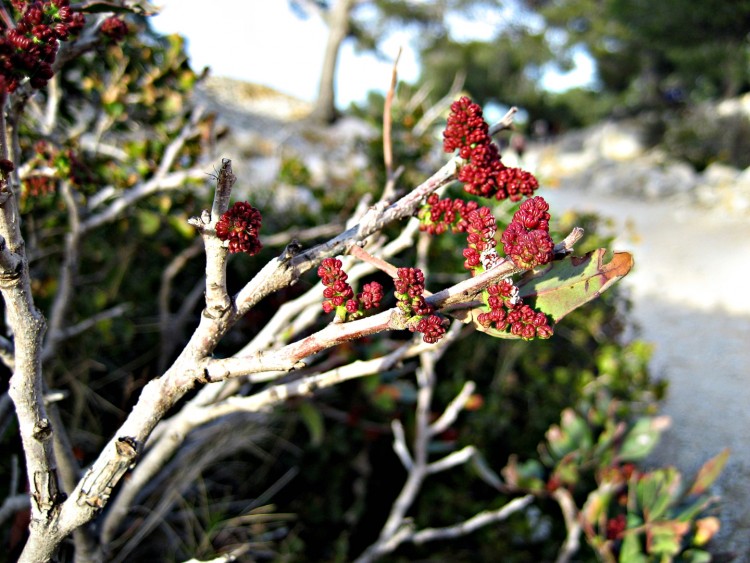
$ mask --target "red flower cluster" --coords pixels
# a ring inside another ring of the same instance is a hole
[[[105,19],[101,26],[101,33],[115,43],[121,42],[123,38],[128,35],[129,31],[128,24],[121,18],[116,16],[112,16],[106,19]]]
[[[348,301],[353,301],[354,292],[351,287],[347,282],[348,276],[341,268],[342,264],[340,260],[332,258],[327,258],[322,261],[317,272],[324,286],[326,287],[323,293],[325,300],[322,305],[325,312],[329,313],[347,303],[347,311],[349,308]]]
[[[15,28],[3,29],[0,33],[0,92],[13,92],[23,78],[29,76],[31,87],[42,88],[53,75],[52,67],[59,47],[59,41],[64,41],[81,30],[86,21],[84,15],[73,11],[69,5],[69,0],[38,0],[31,2],[14,2],[14,7],[23,12]]]
[[[506,167],[501,161],[498,148],[489,135],[489,126],[484,120],[481,107],[465,96],[451,104],[451,110],[443,136],[444,140],[443,144],[445,152],[459,151],[459,156],[466,161],[459,171],[458,180],[464,183],[465,192],[485,197],[494,197],[499,200],[507,199],[518,201],[524,196],[531,196],[539,186],[535,177],[529,173],[520,169]]]
[[[546,201],[538,196],[525,201],[515,213],[511,222],[503,233],[502,238],[505,254],[510,257],[517,266],[526,269],[550,262],[553,256],[554,244],[549,234],[549,223],[550,216],[548,212],[549,207]]]
[[[364,310],[374,309],[380,306],[380,303],[383,297],[383,288],[381,284],[375,281],[374,281],[364,285],[362,292],[357,294],[357,301],[361,303]]]
[[[412,330],[423,334],[423,341],[427,343],[435,343],[439,341],[445,333],[448,320],[439,315],[433,314],[422,318]]]
[[[494,266],[500,259],[495,249],[496,245],[495,235],[497,227],[495,219],[489,208],[481,207],[468,213],[466,217],[467,227],[467,248],[462,252],[465,259],[464,267],[472,272],[472,275],[476,275]]]
[[[252,256],[261,251],[262,245],[258,237],[262,219],[260,212],[247,202],[236,202],[231,208],[222,215],[216,226],[216,235],[223,241],[229,241],[228,249],[230,253],[244,252]]]
[[[477,319],[480,324],[487,328],[494,328],[499,331],[506,331],[525,340],[536,338],[546,339],[552,336],[554,330],[549,326],[547,317],[544,313],[535,311],[528,305],[524,304],[518,294],[518,288],[507,280],[503,280],[499,283],[488,287],[486,294],[486,301],[489,311],[479,314]]]
[[[606,524],[606,538],[609,540],[615,540],[622,539],[624,533],[627,527],[627,523],[625,514],[619,514],[616,516],[608,520]]]
[[[398,278],[394,279],[395,290],[395,294],[398,301],[398,305],[406,314],[423,315],[432,313],[434,308],[425,301],[423,294],[425,289],[423,272],[418,268],[399,268],[397,271]]]
[[[407,324],[412,332],[423,332],[423,340],[427,343],[435,343],[445,334],[448,321],[439,315],[433,314],[435,308],[425,301],[423,294],[425,289],[423,272],[417,268],[399,268],[397,272],[398,278],[394,279],[395,293],[400,308],[407,314],[418,317],[418,321]]]
[[[454,233],[465,232],[468,226],[468,222],[465,218],[466,214],[478,208],[478,204],[473,201],[465,201],[458,198],[454,199],[446,198],[441,200],[437,194],[433,193],[428,196],[425,204],[420,210],[418,214],[420,221],[420,231],[425,231],[432,235],[443,234],[449,230]]]
[[[325,299],[322,306],[325,312],[329,313],[340,307],[344,306],[346,312],[354,317],[361,316],[365,310],[379,307],[383,296],[383,286],[375,281],[365,284],[362,292],[355,297],[353,290],[347,281],[348,275],[341,269],[342,263],[339,259],[328,258],[323,260],[317,272],[322,282],[326,287],[323,293]],[[342,317],[346,316],[342,310],[336,313]]]

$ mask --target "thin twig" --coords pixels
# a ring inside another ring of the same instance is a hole
[[[384,104],[383,125],[383,142],[384,162],[386,177],[389,182],[393,174],[393,155],[392,132],[392,110],[398,78],[397,68],[402,51],[400,47],[392,67],[391,80],[386,96]]]
[[[578,551],[580,547],[580,535],[582,531],[582,527],[579,518],[579,513],[570,491],[562,487],[557,489],[552,493],[552,497],[556,500],[562,512],[567,531],[566,539],[561,548],[555,563],[568,563]]]

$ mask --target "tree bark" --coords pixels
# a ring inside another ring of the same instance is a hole
[[[333,7],[329,19],[329,32],[321,74],[316,102],[310,117],[316,121],[329,124],[334,122],[338,116],[335,100],[335,78],[340,48],[349,31],[349,17],[356,0],[338,0]]]

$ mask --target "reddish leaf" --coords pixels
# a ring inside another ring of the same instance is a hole
[[[705,463],[701,468],[688,494],[695,495],[700,495],[706,492],[706,491],[721,473],[729,457],[730,451],[727,447],[719,454]]]
[[[575,309],[600,295],[614,283],[626,275],[634,265],[632,255],[626,252],[617,252],[608,263],[604,263],[606,249],[600,248],[581,257],[574,256],[550,263],[535,269],[519,281],[520,294],[524,299],[533,298],[533,307],[551,317],[556,322]]]

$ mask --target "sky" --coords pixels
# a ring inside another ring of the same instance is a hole
[[[328,29],[313,13],[306,19],[301,19],[291,11],[286,0],[157,0],[153,3],[160,7],[162,12],[151,20],[155,28],[163,33],[178,33],[187,38],[187,49],[193,68],[198,71],[209,65],[212,74],[266,85],[305,101],[313,101],[316,95]],[[337,103],[343,107],[354,101],[363,101],[370,90],[385,92],[390,83],[392,64],[401,46],[403,50],[398,67],[399,78],[407,82],[415,81],[420,73],[415,51],[409,46],[409,33],[401,32],[393,35],[382,48],[389,60],[381,61],[372,55],[355,52],[351,42],[345,42],[341,51],[337,73]],[[488,39],[510,14],[494,12],[485,14],[472,23],[456,22],[455,35],[465,38]],[[579,57],[579,69],[567,75],[551,72],[544,79],[557,90],[589,80],[592,71],[585,57]]]

